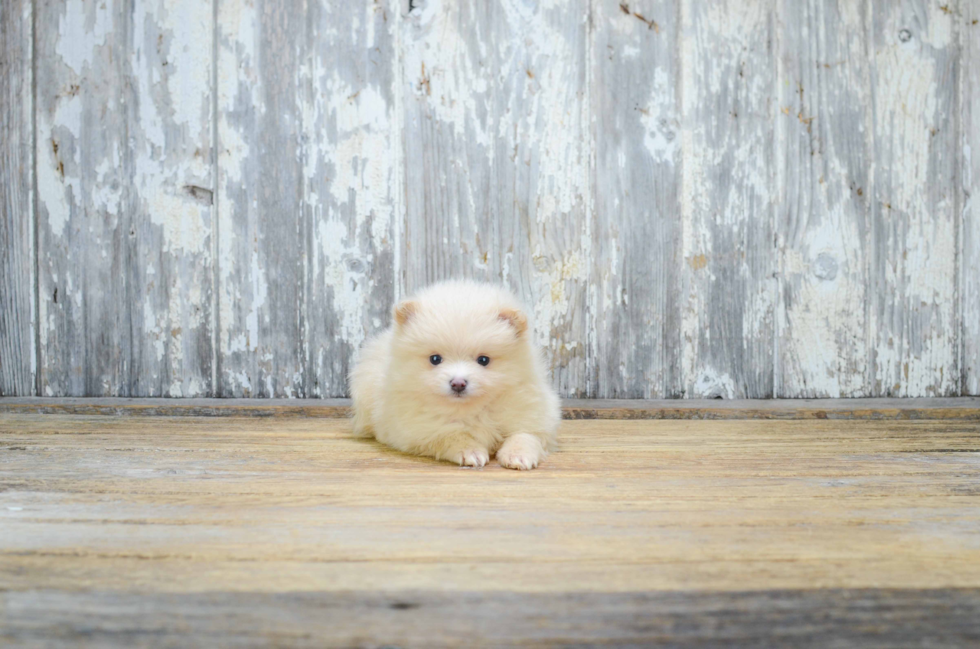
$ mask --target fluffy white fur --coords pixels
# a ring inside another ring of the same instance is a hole
[[[452,281],[435,284],[395,307],[393,327],[367,342],[350,377],[355,435],[372,438],[402,451],[482,468],[495,455],[500,466],[521,470],[534,469],[554,446],[560,417],[559,399],[548,382],[542,360],[532,344],[526,318],[517,299],[507,291],[494,285],[465,281]],[[457,395],[450,385],[454,379],[467,381],[465,390]],[[488,356],[491,361],[484,367],[476,359]],[[443,358],[438,365],[429,360],[434,354]]]

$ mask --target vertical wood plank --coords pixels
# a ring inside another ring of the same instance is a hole
[[[271,2],[243,0],[218,0],[218,271],[218,395],[226,397],[307,397],[306,277],[308,222],[303,213],[301,106],[296,83],[302,61],[307,24],[302,2]]]
[[[33,78],[32,67],[33,45],[33,13],[31,0],[11,0],[0,3],[0,163],[0,396],[27,396],[35,394],[36,349],[35,344],[34,258],[33,163]]]
[[[776,369],[778,397],[829,398],[868,396],[872,393],[868,342],[869,266],[872,189],[873,145],[869,27],[871,5],[865,3],[810,0],[803,2],[785,0],[780,3],[780,80],[777,184],[779,188],[778,229],[780,284]]]
[[[398,191],[398,125],[401,119],[395,108],[397,57],[395,38],[400,1],[338,3],[326,0],[309,4],[306,59],[299,72],[300,97],[303,102],[303,163],[304,207],[310,220],[308,322],[311,381],[306,394],[319,397],[337,397],[346,395],[348,373],[356,353],[366,336],[388,325],[394,298],[394,264],[393,243]]]
[[[111,0],[97,3],[67,0],[37,4],[37,141],[39,248],[40,389],[43,395],[198,396],[211,392],[210,263],[212,172],[210,146],[212,9],[197,1]]]
[[[764,398],[773,396],[774,315],[775,285],[773,170],[775,107],[774,2],[737,0],[681,1],[681,52],[683,181],[681,195],[682,242],[681,313],[681,385],[671,388],[689,397]]]
[[[499,228],[496,251],[502,281],[518,292],[533,311],[537,344],[544,349],[553,373],[553,383],[560,394],[574,398],[587,395],[587,337],[593,328],[587,302],[592,253],[589,156],[591,144],[588,56],[590,4],[588,0],[570,0],[566,2],[503,2],[495,19],[490,52],[494,54],[493,118],[493,182],[488,200]]]
[[[401,20],[403,137],[405,194],[404,217],[400,225],[400,294],[408,294],[441,279],[466,277],[487,280],[499,278],[502,264],[491,204],[492,168],[495,138],[492,92],[495,88],[493,24],[495,3],[458,3],[447,0],[422,0],[406,4],[413,7]]]
[[[680,190],[681,178],[679,22],[677,3],[665,0],[599,0],[594,3],[592,62],[593,76],[592,95],[595,135],[595,217],[592,288],[595,292],[595,364],[598,388],[590,395],[605,398],[651,398],[679,396],[680,305],[677,300],[680,257]]]
[[[547,351],[556,388],[564,395],[579,396],[586,392],[586,347],[589,322],[587,291],[591,252],[589,197],[588,1],[578,0],[567,3],[478,3],[476,7],[439,0],[420,1],[402,22],[406,205],[400,238],[400,281],[403,294],[445,277],[468,277],[503,282],[517,292],[533,312],[536,341]]]
[[[393,298],[393,223],[397,201],[394,92],[396,3],[290,2],[219,0],[218,120],[219,158],[219,306],[218,321],[220,393],[224,396],[294,397],[344,396],[346,376],[354,353],[367,334],[386,325]]]
[[[960,83],[959,132],[960,141],[953,153],[959,160],[961,171],[960,177],[961,239],[960,251],[959,288],[961,332],[961,393],[965,395],[980,395],[980,0],[963,0],[958,18],[960,41],[959,72]]]
[[[876,4],[872,29],[875,52],[873,78],[874,135],[873,276],[874,301],[869,327],[875,334],[875,393],[881,396],[944,396],[956,394],[960,388],[958,307],[956,298],[957,218],[955,211],[955,162],[960,150],[955,136],[956,88],[956,50],[953,27],[954,9],[928,0],[905,0],[901,2]]]

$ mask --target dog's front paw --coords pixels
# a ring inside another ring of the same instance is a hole
[[[486,465],[489,460],[489,454],[486,449],[478,448],[464,450],[458,453],[454,456],[454,461],[461,466],[482,467]]]
[[[523,453],[515,449],[507,451],[498,451],[496,456],[498,462],[502,467],[517,470],[529,470],[537,467],[539,460],[537,454],[531,453]]]
[[[496,458],[501,467],[518,470],[529,470],[537,467],[543,451],[541,444],[535,437],[527,434],[519,434],[506,439],[496,454]]]

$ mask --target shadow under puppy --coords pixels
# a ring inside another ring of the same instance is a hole
[[[435,284],[394,307],[394,325],[365,344],[350,377],[355,436],[374,438],[401,451],[450,461],[465,466],[483,467],[494,454],[501,467],[523,470],[534,469],[554,446],[560,417],[560,401],[548,382],[543,362],[532,343],[527,319],[517,299],[510,292],[493,285],[468,281],[451,281]]]

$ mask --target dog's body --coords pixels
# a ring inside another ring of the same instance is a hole
[[[464,281],[439,282],[395,307],[395,325],[366,344],[350,377],[355,435],[372,438],[403,451],[472,466],[484,466],[494,453],[501,467],[532,470],[554,445],[560,417],[559,399],[547,381],[542,359],[532,345],[526,319],[517,300],[510,293],[493,285]]]

